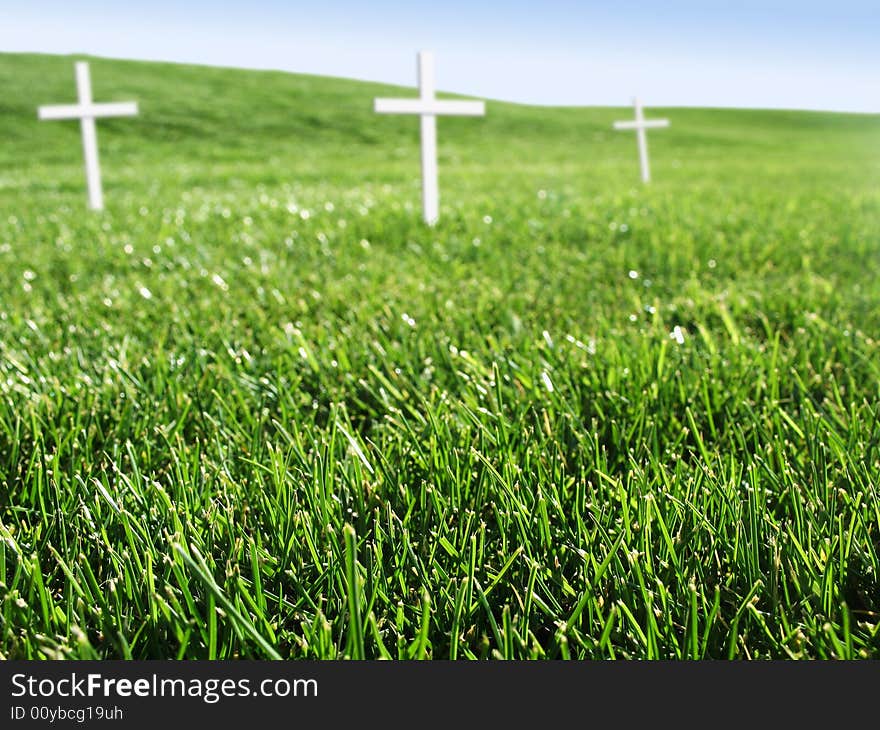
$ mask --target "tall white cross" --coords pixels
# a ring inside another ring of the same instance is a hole
[[[102,117],[116,117],[137,115],[138,109],[136,102],[98,103],[93,102],[88,62],[77,62],[75,65],[78,96],[78,104],[50,106],[42,106],[38,108],[38,119],[43,120],[57,120],[80,119],[89,204],[90,208],[98,210],[103,209],[103,199],[98,154],[95,119]]]
[[[613,128],[619,130],[636,130],[640,161],[642,181],[646,183],[650,182],[650,172],[648,154],[646,130],[648,129],[668,127],[670,123],[668,119],[645,120],[642,106],[638,98],[634,98],[633,103],[635,111],[635,121],[619,121],[614,123]]]
[[[420,99],[398,99],[376,98],[374,102],[375,113],[394,114],[412,114],[421,116],[421,155],[423,216],[426,223],[432,225],[437,221],[439,214],[439,204],[436,117],[440,115],[473,116],[485,116],[485,102],[437,100],[435,94],[434,59],[432,53],[423,51],[418,54],[418,76],[420,92]]]

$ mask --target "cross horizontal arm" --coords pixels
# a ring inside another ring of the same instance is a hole
[[[374,102],[374,109],[375,113],[396,114],[474,116],[485,116],[485,103],[481,101],[462,101],[376,98]]]
[[[613,124],[614,129],[623,130],[659,128],[664,128],[669,127],[669,120],[647,120],[645,121],[620,121]]]
[[[136,102],[117,102],[119,103],[82,104],[47,106],[38,107],[38,119],[43,120],[54,120],[107,117],[134,116],[138,114],[138,107]]]

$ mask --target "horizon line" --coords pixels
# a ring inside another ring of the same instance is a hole
[[[92,59],[140,63],[150,63],[254,72],[277,73],[299,76],[305,76],[373,84],[402,89],[418,89],[417,84],[405,85],[361,77],[314,73],[267,66],[243,66],[194,61],[183,61],[152,57],[124,57],[77,51],[63,53],[40,51],[4,51],[0,48],[0,56],[30,55],[87,60]],[[825,113],[830,114],[861,116],[880,116],[880,111],[872,111],[819,107],[786,107],[706,105],[692,103],[647,104],[644,108],[657,109],[732,110],[747,111]],[[589,109],[593,108],[624,109],[631,107],[632,94],[629,103],[620,105],[600,103],[590,104],[559,104],[519,101],[488,96],[478,96],[452,91],[438,89],[438,92],[473,99],[480,99],[491,102],[540,109]]]

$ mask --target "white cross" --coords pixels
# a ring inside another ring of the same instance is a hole
[[[669,126],[669,120],[665,119],[651,120],[645,120],[641,103],[638,99],[634,98],[633,103],[635,111],[635,121],[619,121],[614,123],[613,128],[619,130],[636,130],[640,161],[642,179],[644,183],[650,182],[650,172],[648,154],[646,130],[656,128],[664,128]]]
[[[78,104],[50,106],[42,106],[38,108],[38,119],[43,120],[55,120],[80,119],[89,203],[90,208],[98,210],[103,209],[103,202],[97,144],[95,119],[102,117],[116,117],[137,115],[138,109],[136,102],[103,103],[99,104],[93,103],[88,62],[77,62],[75,65],[78,96]]]
[[[439,212],[436,116],[441,115],[472,116],[485,116],[485,102],[437,100],[435,96],[435,82],[433,53],[423,51],[418,54],[418,76],[420,92],[420,99],[399,99],[377,98],[374,103],[375,113],[396,114],[413,114],[421,116],[421,153],[423,216],[426,223],[432,225],[438,220]]]

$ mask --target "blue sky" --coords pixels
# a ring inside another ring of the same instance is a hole
[[[306,2],[271,0],[190,1],[0,0],[0,51],[80,52],[115,57],[153,59],[297,71],[414,85],[416,51],[422,48],[436,51],[439,89],[524,103],[623,106],[636,94],[649,106],[682,105],[822,109],[880,112],[880,0],[842,0],[835,2],[780,0],[669,0],[660,3],[641,0],[562,0],[491,2],[396,0]]]

